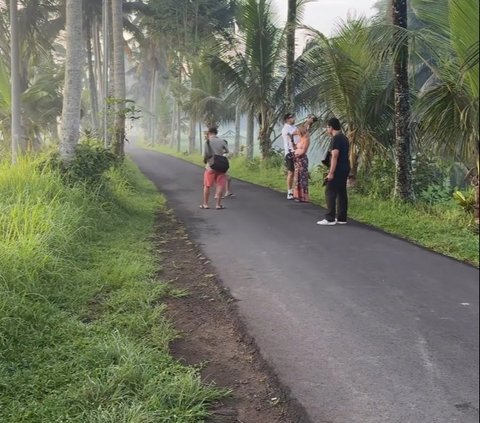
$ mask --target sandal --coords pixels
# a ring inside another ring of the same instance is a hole
[[[208,209],[211,207],[207,206],[206,206],[202,204],[202,205],[199,206],[200,209]]]
[[[226,207],[222,205],[218,206],[217,205],[216,210],[221,210],[226,209]]]

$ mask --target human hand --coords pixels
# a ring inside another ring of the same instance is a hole
[[[331,173],[329,173],[326,178],[328,182],[329,181],[332,181],[334,179],[334,175]]]

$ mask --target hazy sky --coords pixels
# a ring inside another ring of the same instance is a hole
[[[306,5],[304,15],[304,24],[319,30],[328,36],[332,34],[336,24],[342,20],[346,20],[348,15],[361,16],[372,16],[375,12],[371,9],[377,0],[317,0]],[[286,19],[288,0],[271,0],[282,21]]]

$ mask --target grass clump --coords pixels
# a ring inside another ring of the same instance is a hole
[[[67,184],[59,172],[26,159],[16,166],[0,163],[0,422],[200,422],[207,416],[207,404],[223,394],[219,391],[202,385],[197,370],[182,366],[169,355],[168,344],[177,335],[165,317],[161,298],[169,294],[169,287],[155,280],[155,273],[158,267],[149,238],[153,231],[154,213],[165,204],[153,187],[131,164],[108,171],[97,190],[89,184]]]

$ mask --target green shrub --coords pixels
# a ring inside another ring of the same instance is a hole
[[[373,160],[368,167],[362,167],[357,176],[357,183],[354,190],[360,194],[379,199],[387,199],[391,198],[393,192],[395,177],[395,167],[393,161],[389,159],[380,157]]]
[[[468,191],[456,191],[453,193],[453,197],[456,202],[466,213],[473,214],[475,206],[475,191],[473,188]]]
[[[88,184],[96,184],[102,181],[103,175],[116,163],[117,157],[110,151],[97,144],[83,143],[78,145],[74,159],[71,163],[66,173],[68,180],[73,183],[85,181]]]
[[[55,169],[60,170],[65,180],[69,185],[73,185],[77,183],[84,183],[91,186],[101,186],[105,181],[104,177],[105,173],[117,163],[118,159],[113,152],[103,147],[100,142],[91,139],[87,139],[76,146],[75,156],[66,169],[61,162],[59,154],[55,152],[42,163],[43,166],[50,166]]]
[[[282,168],[284,165],[284,155],[282,150],[274,149],[272,149],[270,155],[267,160],[265,164],[268,168]]]

